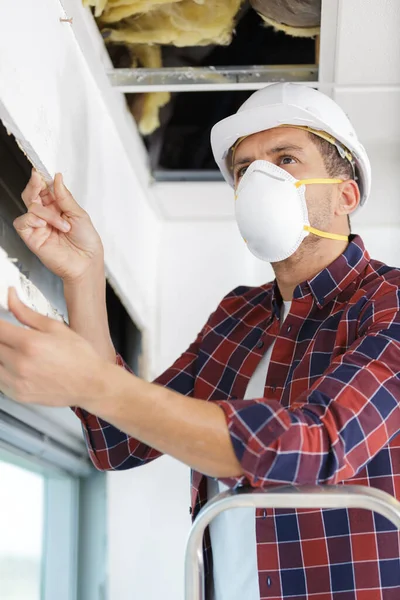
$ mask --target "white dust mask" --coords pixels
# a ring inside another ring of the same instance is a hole
[[[278,262],[284,260],[293,254],[299,247],[305,237],[312,233],[319,236],[331,239],[347,241],[347,236],[323,232],[311,227],[309,221],[305,195],[305,184],[342,183],[342,179],[312,179],[298,180],[283,169],[272,163],[262,160],[257,160],[251,163],[238,185],[235,198],[235,206],[236,218],[241,235],[245,240],[249,249],[257,258],[269,262]]]

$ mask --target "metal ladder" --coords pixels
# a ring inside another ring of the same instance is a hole
[[[185,600],[205,600],[204,571],[202,542],[205,529],[214,518],[224,511],[233,508],[320,508],[324,509],[333,508],[351,508],[366,509],[380,514],[392,522],[400,530],[400,502],[388,494],[377,489],[364,486],[352,485],[316,486],[308,485],[306,486],[286,486],[274,488],[269,491],[240,488],[235,491],[231,490],[218,495],[206,504],[197,516],[191,529],[186,549],[185,562]]]

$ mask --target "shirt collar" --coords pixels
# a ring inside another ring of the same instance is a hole
[[[332,263],[311,279],[300,284],[295,289],[293,295],[294,299],[298,299],[303,298],[311,293],[320,309],[349,286],[362,272],[370,261],[370,257],[360,236],[356,235],[351,235],[349,243],[345,251]],[[278,287],[275,279],[273,288],[272,301],[273,312],[278,316],[282,300]]]

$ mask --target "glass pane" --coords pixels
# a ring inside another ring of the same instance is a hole
[[[0,600],[41,600],[41,576],[43,537],[44,498],[44,478],[40,475],[0,460]]]

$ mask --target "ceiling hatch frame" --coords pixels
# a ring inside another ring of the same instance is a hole
[[[106,69],[106,76],[113,90],[123,94],[133,94],[165,92],[224,92],[255,91],[262,88],[271,83],[282,82],[294,82],[318,88],[320,77],[319,61],[320,49],[320,35],[314,36],[315,46],[314,60],[312,64],[278,64],[274,65],[254,64],[235,66],[194,66],[150,68],[112,68]],[[172,182],[185,181],[198,182],[222,181],[222,176],[218,170],[202,169],[163,169],[158,166],[158,160],[161,149],[161,140],[157,140],[149,152],[151,175],[153,182]]]
[[[150,69],[142,68],[117,68],[107,70],[107,75],[110,83],[115,90],[123,93],[172,92],[229,91],[248,90],[257,90],[269,83],[280,82],[298,82],[315,86],[318,82],[318,64],[311,65],[287,65],[224,67],[186,67]]]

